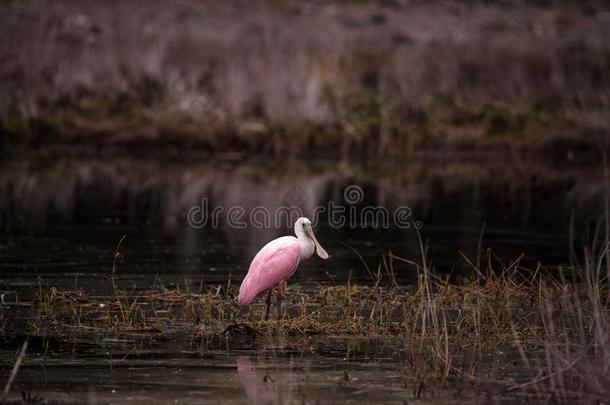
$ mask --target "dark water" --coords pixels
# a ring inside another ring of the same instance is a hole
[[[209,348],[187,336],[164,337],[161,341],[144,341],[132,340],[69,344],[63,344],[64,351],[53,352],[42,361],[21,367],[18,388],[57,401],[100,403],[130,401],[150,403],[225,403],[303,403],[369,401],[386,401],[399,402],[408,397],[414,397],[419,387],[417,381],[404,370],[407,347],[398,339],[312,338],[259,339],[255,350],[245,349],[238,344]],[[437,401],[448,400],[446,396],[435,394]],[[44,348],[32,347],[33,353]]]
[[[294,206],[310,217],[315,208],[333,203],[359,213],[367,206],[382,206],[392,213],[401,206],[410,208],[409,228],[390,222],[387,227],[336,225],[322,214],[316,224],[317,237],[332,257],[326,263],[316,258],[303,263],[291,281],[312,288],[320,284],[344,284],[348,277],[359,283],[371,282],[366,266],[374,273],[387,253],[421,262],[419,237],[430,246],[428,256],[436,272],[468,273],[459,250],[476,262],[478,247],[494,249],[498,261],[510,262],[524,252],[523,266],[534,265],[539,261],[552,268],[569,262],[569,219],[573,217],[576,245],[590,238],[604,202],[604,173],[589,169],[548,167],[535,162],[406,162],[404,166],[375,170],[326,162],[271,167],[268,163],[242,164],[219,162],[131,160],[127,159],[85,160],[47,158],[3,162],[0,174],[0,288],[6,297],[33,295],[39,277],[46,285],[73,286],[75,282],[90,294],[107,292],[115,248],[124,235],[119,264],[120,284],[130,288],[148,288],[154,283],[226,283],[229,276],[238,284],[255,252],[269,240],[292,232],[289,226],[235,229],[223,215],[217,227],[209,223],[199,229],[188,224],[189,212],[206,198],[210,208],[244,207],[245,217],[257,206],[274,210],[283,206]],[[314,342],[271,339],[254,347],[215,345],[205,348],[183,335],[157,341],[151,338],[121,342],[55,342],[55,349],[45,362],[25,363],[18,380],[27,391],[62,400],[110,402],[114,400],[200,402],[203,398],[220,403],[224,397],[240,401],[255,397],[265,402],[323,401],[327,399],[401,399],[414,393],[401,374],[400,344],[384,342]],[[416,272],[406,264],[393,262],[398,283],[412,284]],[[2,356],[7,366],[18,346],[15,339],[3,336]],[[363,194],[352,204],[345,188],[357,185]],[[355,358],[347,358],[350,351],[355,350]],[[9,375],[6,366],[1,376]]]
[[[244,275],[251,258],[266,241],[293,231],[283,220],[280,228],[262,229],[249,225],[244,229],[231,228],[223,212],[216,227],[210,222],[198,230],[187,223],[189,209],[201,206],[203,197],[208,200],[208,209],[244,207],[243,223],[255,206],[267,207],[272,213],[280,206],[294,206],[310,217],[313,208],[331,203],[348,210],[344,216],[349,222],[349,210],[355,209],[356,226],[332,227],[326,215],[320,215],[316,231],[319,239],[333,257],[327,262],[313,260],[304,263],[293,279],[301,283],[343,282],[351,269],[356,280],[367,281],[369,277],[361,261],[348,244],[363,257],[370,268],[375,269],[388,252],[417,261],[421,260],[417,234],[414,225],[407,229],[394,226],[373,228],[359,223],[361,210],[367,206],[384,206],[391,215],[399,205],[411,209],[409,220],[416,221],[423,240],[430,243],[429,257],[437,271],[446,272],[463,265],[458,250],[475,259],[483,229],[482,249],[491,248],[506,261],[524,252],[529,263],[539,260],[550,266],[567,263],[570,215],[574,211],[576,240],[587,236],[587,226],[599,219],[604,197],[603,173],[514,166],[489,163],[483,166],[465,162],[436,163],[418,162],[388,171],[376,173],[357,168],[287,166],[278,168],[223,164],[121,160],[103,161],[60,160],[43,162],[32,161],[4,162],[0,177],[0,265],[6,282],[27,282],[39,275],[46,279],[80,277],[83,282],[88,277],[109,273],[116,244],[125,235],[121,275],[146,284],[157,275],[169,282],[186,278],[217,282],[225,281],[229,273],[237,280]],[[352,184],[362,189],[362,201],[357,204],[345,203],[344,192]],[[397,266],[397,276],[407,283],[412,275],[408,268]]]

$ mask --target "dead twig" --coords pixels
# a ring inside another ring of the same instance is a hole
[[[25,356],[28,344],[27,338],[23,344],[14,365],[8,380],[3,391],[2,396],[0,396],[0,402],[4,401],[5,397],[7,396],[10,391],[19,369],[23,359]]]

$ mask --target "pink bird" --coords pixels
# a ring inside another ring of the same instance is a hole
[[[238,301],[239,305],[249,305],[259,293],[268,290],[265,318],[267,320],[269,315],[272,291],[274,287],[278,286],[276,302],[279,320],[281,315],[281,302],[284,282],[293,275],[300,261],[311,257],[314,252],[321,258],[325,260],[329,257],[328,253],[324,250],[317,240],[313,232],[310,220],[304,217],[299,217],[295,223],[294,230],[296,236],[286,236],[278,238],[268,243],[256,254],[240,287]]]

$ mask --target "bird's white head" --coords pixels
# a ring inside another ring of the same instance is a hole
[[[301,258],[309,258],[315,252],[321,258],[326,260],[330,257],[327,252],[322,247],[315,237],[310,220],[305,217],[299,217],[295,223],[294,230],[301,247]]]

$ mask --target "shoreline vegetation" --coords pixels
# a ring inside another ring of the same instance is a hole
[[[294,285],[286,298],[285,311],[281,319],[263,321],[264,306],[260,298],[252,306],[240,308],[233,302],[237,287],[229,277],[226,284],[165,287],[158,282],[149,290],[128,291],[120,286],[120,251],[116,251],[112,272],[105,280],[112,292],[106,295],[90,295],[75,283],[73,290],[60,290],[39,279],[39,287],[31,298],[3,295],[3,335],[70,341],[104,338],[189,335],[202,349],[229,344],[251,346],[264,336],[327,337],[351,336],[367,340],[391,338],[405,346],[404,373],[414,376],[420,388],[484,392],[565,403],[574,400],[595,402],[607,398],[610,352],[608,239],[607,233],[584,252],[582,264],[569,268],[550,270],[540,263],[534,268],[522,267],[522,256],[503,264],[490,249],[475,258],[462,257],[472,271],[469,276],[438,275],[425,257],[427,249],[422,243],[420,262],[391,255],[384,256],[377,271],[371,272],[369,285],[356,285],[347,280],[344,285],[322,286],[308,292]],[[398,285],[395,280],[396,271],[417,271],[417,284],[407,287]],[[45,362],[48,346],[44,353],[28,357],[26,363]]]
[[[578,152],[586,162],[608,148],[610,77],[607,11],[595,1],[576,6],[561,1],[548,8],[538,2],[408,2],[294,2],[282,0],[241,4],[194,0],[172,3],[135,1],[118,4],[99,2],[75,4],[63,1],[6,1],[0,6],[2,38],[16,38],[0,43],[3,62],[0,72],[0,146],[4,151],[60,147],[89,150],[198,150],[212,154],[237,153],[246,155],[309,156],[315,151],[337,158],[361,157],[391,159],[436,152],[529,153],[539,157],[557,155],[568,158]]]

